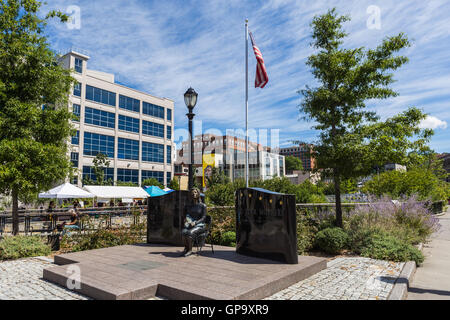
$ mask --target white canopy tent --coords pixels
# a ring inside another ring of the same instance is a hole
[[[84,187],[88,192],[92,193],[95,197],[105,199],[117,199],[119,198],[124,199],[138,199],[147,198],[149,195],[145,190],[140,187],[118,186],[93,186],[89,185]]]
[[[58,199],[79,198],[91,198],[95,197],[95,195],[82,189],[75,186],[69,183],[65,183],[52,189],[46,192],[41,193],[37,196],[40,198],[54,198]]]

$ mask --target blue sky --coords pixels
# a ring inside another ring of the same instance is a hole
[[[169,98],[175,101],[175,128],[187,128],[187,122],[183,94],[190,85],[199,93],[199,99],[195,111],[197,120],[201,120],[203,130],[215,128],[224,132],[228,129],[244,129],[245,44],[244,21],[248,17],[250,28],[263,55],[270,80],[265,89],[254,88],[255,61],[253,53],[249,51],[249,127],[256,129],[279,129],[280,146],[289,146],[291,140],[315,141],[317,132],[310,129],[313,124],[300,119],[298,108],[302,98],[296,91],[316,83],[304,61],[314,51],[309,45],[311,41],[311,29],[309,25],[314,15],[325,13],[330,7],[336,7],[339,13],[351,15],[352,20],[344,25],[349,34],[345,46],[374,48],[384,37],[404,32],[413,40],[413,45],[401,53],[410,58],[410,62],[396,72],[394,88],[400,95],[389,100],[368,101],[367,105],[384,119],[414,106],[419,107],[430,116],[422,125],[436,130],[430,146],[438,152],[450,152],[450,1],[348,1],[296,1],[284,0],[262,1],[128,1],[106,0],[84,1],[48,0],[43,10],[58,9],[65,12],[72,5],[80,7],[80,29],[70,29],[64,25],[52,22],[47,31],[52,48],[61,52],[73,47],[85,49],[90,56],[88,68],[115,74],[120,83],[155,95]],[[377,6],[380,10],[380,28],[369,28],[367,22],[372,17],[367,12],[369,6]]]

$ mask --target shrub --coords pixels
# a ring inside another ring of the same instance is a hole
[[[315,243],[317,247],[325,252],[332,254],[339,254],[347,246],[348,240],[348,236],[346,232],[340,228],[334,227],[336,228],[327,228],[319,231],[316,237]]]
[[[393,236],[383,233],[373,233],[370,237],[365,240],[361,250],[361,255],[367,257],[398,262],[414,261],[418,264],[422,263],[424,259],[422,252],[412,245]]]
[[[80,251],[96,249],[122,245],[139,243],[144,241],[146,223],[141,223],[134,226],[129,227],[123,227],[115,229],[100,228],[100,229],[84,234],[80,232],[64,236],[61,243],[61,249],[64,251]]]
[[[368,205],[357,205],[346,218],[345,225],[352,238],[361,238],[364,232],[368,232],[371,230],[382,230],[410,244],[416,244],[425,241],[431,234],[439,229],[439,223],[437,218],[431,214],[424,204],[417,201],[415,196],[402,200],[402,203],[394,203],[391,198],[387,197],[379,199],[370,199]]]
[[[6,237],[0,241],[0,260],[15,259],[38,256],[45,256],[50,254],[51,250],[50,246],[45,243],[43,239],[39,236],[26,236],[18,235],[16,236],[10,236]]]
[[[229,231],[222,234],[221,241],[220,245],[226,246],[230,246],[235,247],[236,245],[236,233],[233,231]]]
[[[225,233],[233,232],[234,234],[236,228],[235,225],[235,213],[234,208],[209,208],[208,213],[212,218],[211,236],[213,244],[222,245],[224,241],[223,239]]]

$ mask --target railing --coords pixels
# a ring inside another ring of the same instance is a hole
[[[141,205],[139,206],[127,207],[123,206],[117,207],[85,208],[77,210],[79,217],[79,225],[81,230],[87,230],[91,221],[87,222],[87,218],[98,222],[94,223],[98,226],[103,221],[108,229],[114,227],[114,223],[113,219],[124,218],[128,220],[130,225],[135,225],[139,223],[142,215],[146,215],[147,206]],[[35,233],[49,233],[56,229],[58,222],[69,221],[72,214],[68,211],[72,208],[55,209],[50,212],[44,209],[23,209],[18,211],[19,219],[19,232],[27,235]],[[12,231],[12,213],[10,209],[9,211],[0,212],[0,235]],[[11,226],[10,230],[7,226]]]

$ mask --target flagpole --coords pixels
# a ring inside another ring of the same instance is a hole
[[[245,56],[246,73],[245,80],[245,126],[246,130],[245,149],[245,170],[246,188],[248,188],[248,184],[249,172],[248,164],[249,160],[248,155],[248,19],[246,19],[245,24],[246,51]]]

